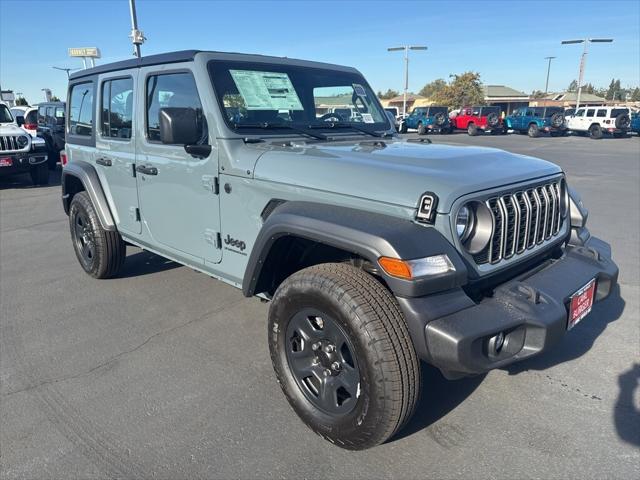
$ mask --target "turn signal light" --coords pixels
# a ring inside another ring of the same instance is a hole
[[[411,279],[446,273],[456,269],[446,254],[441,254],[413,260],[404,260],[388,257],[380,257],[378,261],[383,270],[389,275],[394,277],[406,279]]]

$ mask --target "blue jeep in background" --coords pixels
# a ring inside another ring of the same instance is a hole
[[[637,112],[631,115],[630,131],[635,133],[639,135],[640,137],[640,112]]]
[[[505,127],[516,131],[522,133],[526,132],[532,138],[538,137],[541,133],[545,132],[553,136],[565,135],[567,131],[565,124],[564,109],[561,107],[523,107],[513,111],[512,114],[505,118]]]
[[[430,106],[428,107],[416,107],[408,117],[404,119],[400,129],[402,133],[406,133],[409,128],[418,130],[418,134],[423,135],[427,133],[450,133],[451,129],[448,112],[448,108],[443,106]]]

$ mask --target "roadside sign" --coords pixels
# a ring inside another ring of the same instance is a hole
[[[101,58],[100,50],[96,47],[82,47],[80,48],[69,48],[68,51],[69,56],[74,57],[97,58]]]

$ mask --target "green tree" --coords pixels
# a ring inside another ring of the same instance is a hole
[[[439,104],[442,104],[454,108],[466,105],[481,105],[485,103],[483,91],[479,73],[470,71],[457,75],[453,75],[454,79],[447,85],[433,96],[432,100]]]
[[[447,82],[443,79],[440,78],[426,84],[419,92],[419,96],[420,95],[427,98],[431,98],[438,94],[442,90],[447,87]]]
[[[636,87],[633,91],[630,96],[630,100],[634,102],[640,101],[640,88],[638,87]]]
[[[52,94],[51,101],[54,102],[59,102],[60,100],[57,96],[53,95]]]
[[[567,88],[567,92],[576,92],[578,88],[577,82],[576,80],[572,80],[572,81]]]
[[[16,106],[29,106],[29,104],[25,98],[23,97],[18,97],[15,102]]]
[[[399,95],[399,92],[395,90],[389,89],[385,92],[378,91],[377,95],[379,99],[387,100],[395,97]]]

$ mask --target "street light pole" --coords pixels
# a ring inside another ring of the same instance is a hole
[[[134,50],[133,55],[140,59],[141,54],[141,50],[140,46],[143,44],[146,39],[144,36],[143,32],[138,29],[136,8],[135,4],[135,0],[129,0],[130,13],[131,19],[132,28],[130,36],[132,40],[134,46]]]
[[[548,60],[548,66],[546,80],[545,89],[544,94],[545,92],[545,97],[548,92],[549,77],[550,73],[551,60],[557,58],[553,56],[549,56],[544,58]]]
[[[578,89],[576,101],[576,111],[579,107],[580,103],[583,80],[586,61],[586,57],[588,52],[588,43],[610,43],[614,40],[609,38],[605,39],[597,39],[585,38],[587,39],[571,40],[566,40],[561,42],[561,44],[575,44],[584,43],[583,53],[582,53],[579,70],[578,83]]]
[[[408,86],[409,64],[409,50],[427,50],[427,46],[405,45],[406,46],[391,47],[386,50],[391,51],[404,51],[405,75],[404,81],[403,104],[403,117],[406,117],[406,110],[407,98]]]

